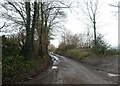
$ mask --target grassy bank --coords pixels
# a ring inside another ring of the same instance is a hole
[[[61,55],[63,55],[70,58],[80,61],[87,57],[91,57],[100,58],[108,56],[117,55],[119,55],[120,53],[116,50],[108,50],[104,52],[106,53],[102,54],[97,53],[99,54],[95,54],[94,51],[93,53],[91,49],[71,49],[62,51],[58,52],[55,52]]]
[[[63,53],[59,53],[67,57],[77,59],[75,60],[80,60],[88,56],[92,55],[92,54],[89,50],[77,49],[73,49],[65,51]]]
[[[29,77],[32,77],[38,74],[38,73],[42,73],[43,70],[47,69],[47,68],[50,63],[51,59],[49,58],[45,58],[41,59],[39,58],[35,58],[28,60],[25,61],[23,58],[24,57],[18,56],[14,57],[10,56],[6,57],[3,59],[3,66],[2,64],[3,70],[2,68],[3,72],[3,77],[2,81],[3,79],[3,84],[8,84],[13,83],[11,84],[22,82],[20,81],[25,80]]]

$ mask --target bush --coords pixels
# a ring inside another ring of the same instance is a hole
[[[12,43],[13,38],[10,39],[5,37],[6,36],[2,36],[2,49],[3,53],[2,51],[2,56],[6,57],[7,56],[15,56],[19,54],[20,50],[19,45],[15,42],[17,41],[13,42]]]
[[[2,47],[3,52],[2,55],[5,56],[13,56],[18,55],[20,51],[18,45],[16,44],[6,44],[6,45]]]
[[[92,45],[92,49],[93,53],[98,54],[105,54],[105,50],[106,52],[107,50],[110,46],[103,40],[103,37],[100,33],[96,40],[96,44],[95,45],[95,40],[92,41],[93,47]]]
[[[19,81],[25,78],[26,77],[28,77],[31,73],[35,73],[36,71],[36,69],[41,69],[39,68],[43,66],[39,66],[43,63],[42,61],[44,60],[39,60],[36,58],[30,60],[26,60],[26,62],[22,56],[9,56],[7,57],[3,57],[3,63],[2,68],[3,66],[2,70],[3,72],[2,71],[3,77],[2,81],[3,79],[3,84],[8,84],[12,83],[12,84],[17,82],[18,81]]]

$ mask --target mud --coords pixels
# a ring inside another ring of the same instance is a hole
[[[95,70],[89,66],[83,64],[75,61],[73,60],[62,56],[56,55],[60,61],[60,63],[58,64],[56,69],[52,69],[52,67],[48,69],[47,73],[43,74],[44,75],[39,75],[35,77],[31,80],[25,82],[22,84],[116,84],[117,82],[117,78],[111,78],[106,72],[102,71]]]

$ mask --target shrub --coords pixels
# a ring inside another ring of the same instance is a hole
[[[92,47],[92,51],[96,54],[105,54],[105,50],[106,52],[107,50],[110,46],[103,40],[103,36],[100,34],[99,34],[96,40],[96,44],[95,45],[95,40],[92,41],[93,46]]]
[[[2,71],[3,77],[2,81],[3,79],[3,84],[7,84],[12,83],[12,84],[18,82],[16,81],[20,81],[21,79],[25,79],[24,78],[32,73],[35,73],[37,68],[39,67],[39,70],[41,66],[40,66],[42,62],[43,64],[42,60],[39,60],[36,58],[28,60],[25,61],[23,57],[21,56],[6,56],[8,57],[3,57],[3,63],[2,67],[4,67],[2,69],[3,73]]]
[[[8,39],[10,38],[6,38],[5,36],[2,36],[2,49],[3,53],[2,51],[2,56],[6,57],[7,56],[15,56],[19,54],[20,50],[19,46],[15,40],[15,42],[11,41],[15,38]]]

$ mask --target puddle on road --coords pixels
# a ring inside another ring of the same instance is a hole
[[[120,75],[116,74],[109,73],[107,74],[111,77],[118,77]]]
[[[53,65],[58,65],[60,62],[60,60],[53,60]]]
[[[50,69],[54,70],[58,68],[57,66],[60,62],[59,58],[58,57],[51,54],[49,55],[52,57],[53,65],[52,63],[52,68]]]
[[[26,79],[30,80],[34,78],[29,77]]]
[[[53,71],[54,70],[58,68],[57,66],[52,66]]]

